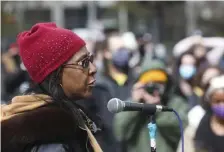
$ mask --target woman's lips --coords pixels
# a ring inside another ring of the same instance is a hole
[[[89,83],[88,86],[94,86],[96,81],[95,79]]]

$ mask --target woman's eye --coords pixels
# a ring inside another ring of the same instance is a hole
[[[88,58],[83,61],[83,66],[82,64],[83,68],[87,68],[89,64],[89,59]]]
[[[83,65],[83,61],[81,61],[77,63],[79,64],[77,65],[82,66]]]

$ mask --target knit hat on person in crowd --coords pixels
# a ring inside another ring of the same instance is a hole
[[[150,82],[156,82],[154,81],[161,82],[167,82],[168,80],[168,75],[166,71],[166,68],[164,63],[158,60],[154,59],[155,60],[147,61],[143,62],[142,67],[141,65],[142,71],[140,73],[138,80],[138,82],[140,82],[144,84],[146,84]]]
[[[209,88],[208,89],[206,93],[206,97],[208,100],[211,96],[213,92],[214,93],[216,90],[220,89],[224,89],[224,75],[222,75],[211,79]]]
[[[69,30],[57,27],[55,23],[38,23],[32,27],[29,31],[25,31],[19,34],[17,38],[17,43],[19,46],[19,53],[22,60],[32,80],[37,83],[41,83],[48,75],[58,68],[67,61],[77,52],[83,47],[85,46],[85,42],[78,36],[73,32]]]

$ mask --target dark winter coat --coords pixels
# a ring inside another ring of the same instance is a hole
[[[42,152],[65,152],[69,151],[74,152],[92,152],[93,150],[88,137],[87,131],[83,129],[76,124],[71,122],[74,122],[72,116],[65,110],[53,104],[48,104],[38,108],[22,113],[5,120],[1,121],[2,138],[1,143],[2,152],[29,152],[33,151]]]

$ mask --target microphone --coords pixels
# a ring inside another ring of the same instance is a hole
[[[108,110],[112,113],[118,113],[124,111],[139,111],[146,112],[150,114],[155,114],[157,112],[167,112],[167,111],[171,112],[174,110],[171,108],[169,108],[165,106],[159,105],[147,104],[139,103],[135,103],[131,102],[123,101],[117,98],[113,98],[108,102],[107,106]]]

